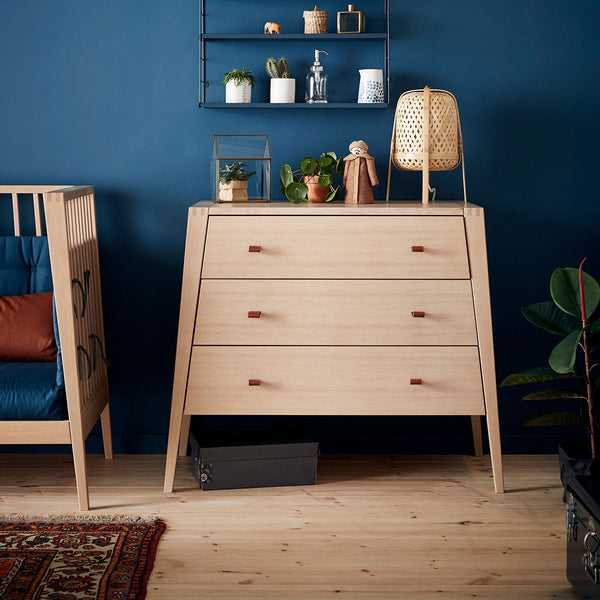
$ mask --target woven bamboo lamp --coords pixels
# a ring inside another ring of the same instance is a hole
[[[435,190],[429,186],[429,172],[451,170],[462,163],[463,187],[464,200],[466,204],[466,190],[463,146],[457,102],[455,97],[448,91],[433,89],[427,86],[422,90],[411,90],[400,95],[396,108],[391,142],[386,201],[389,201],[391,172],[392,163],[399,170],[419,171],[423,172],[422,195],[422,204],[428,204],[430,190],[435,200]]]

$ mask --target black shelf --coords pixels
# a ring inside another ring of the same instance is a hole
[[[302,102],[294,103],[261,103],[257,102],[245,103],[204,102],[198,106],[208,108],[234,108],[267,109],[307,109],[311,110],[326,109],[384,109],[389,107],[389,103],[332,103],[306,103]]]
[[[289,34],[248,34],[226,33],[204,33],[199,36],[200,39],[209,40],[257,40],[269,42],[279,40],[310,40],[314,41],[319,40],[354,41],[379,40],[384,40],[388,37],[386,33],[371,33],[349,34],[340,33],[314,34],[293,33]]]

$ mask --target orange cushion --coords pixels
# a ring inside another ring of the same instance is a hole
[[[57,361],[57,348],[54,336],[53,321],[52,292],[43,293],[0,297],[0,361],[21,361],[44,362]]]

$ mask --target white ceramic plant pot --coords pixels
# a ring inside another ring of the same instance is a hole
[[[226,103],[251,103],[251,93],[252,87],[248,81],[244,81],[237,85],[235,81],[231,80],[226,85]]]
[[[296,80],[292,78],[272,78],[270,86],[270,103],[295,103],[295,86]]]
[[[359,69],[360,81],[358,99],[358,103],[384,103],[383,73],[382,69]]]

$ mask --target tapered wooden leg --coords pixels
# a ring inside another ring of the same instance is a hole
[[[470,206],[465,209],[465,225],[468,247],[476,322],[486,411],[486,416],[495,492],[503,494],[504,488],[499,421],[491,312],[484,217],[483,208]]]
[[[89,510],[89,499],[87,483],[86,455],[85,452],[85,442],[80,431],[76,432],[72,432],[72,447],[77,491],[80,511],[85,511]]]
[[[190,428],[191,422],[191,415],[183,415],[181,431],[179,445],[179,456],[186,456],[187,452],[189,437]]]
[[[208,222],[208,208],[190,207],[188,215],[188,223],[186,239],[180,310],[171,411],[164,485],[164,492],[172,492],[178,453],[184,436],[187,442],[190,420],[190,416],[184,416],[185,397],[199,291],[205,239]]]
[[[472,415],[471,418],[472,433],[473,437],[474,450],[474,454],[477,458],[483,456],[483,445],[482,436],[481,415]]]
[[[112,433],[110,417],[110,408],[108,403],[103,410],[101,414],[101,423],[103,444],[105,459],[112,460],[113,458]]]

